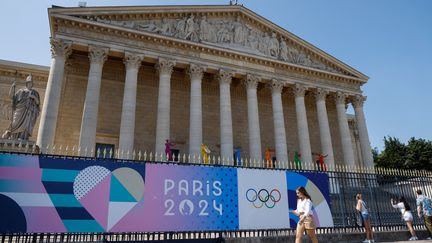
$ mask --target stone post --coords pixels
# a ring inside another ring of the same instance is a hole
[[[312,159],[309,134],[308,128],[308,124],[306,111],[304,98],[306,87],[300,84],[296,84],[295,89],[295,101],[296,109],[297,123],[299,143],[301,156],[301,161],[305,163],[312,163]]]
[[[355,97],[353,103],[352,103],[354,107],[357,124],[359,132],[359,137],[362,155],[364,165],[368,167],[374,167],[374,163],[370,144],[367,127],[364,113],[363,108],[364,101],[366,100],[366,97],[359,95]]]
[[[256,75],[247,74],[246,78],[244,81],[246,87],[247,93],[248,120],[249,147],[249,152],[251,160],[261,161],[262,159],[261,145],[260,130],[259,116],[257,94],[257,86],[260,79]]]
[[[328,165],[334,167],[335,163],[334,160],[334,156],[332,144],[329,124],[327,111],[326,106],[326,98],[329,92],[319,87],[315,92],[316,103],[318,119],[320,135],[321,149],[323,154],[328,156],[325,159]]]
[[[94,46],[90,46],[89,49],[90,67],[87,87],[82,119],[79,143],[81,150],[80,155],[87,155],[95,148],[98,111],[100,92],[101,80],[102,76],[103,64],[107,59],[108,49]],[[90,156],[94,156],[91,153]]]
[[[47,84],[45,94],[41,115],[37,139],[37,145],[41,148],[42,152],[48,145],[52,146],[54,142],[55,133],[61,94],[61,90],[63,81],[65,62],[72,50],[71,48],[71,44],[59,39],[51,38],[50,40],[52,57],[50,70]]]
[[[272,107],[273,111],[274,133],[275,141],[276,157],[278,161],[287,162],[288,160],[287,146],[286,139],[285,122],[284,118],[282,100],[281,93],[284,86],[284,83],[278,80],[274,79],[270,83],[272,91]]]
[[[195,64],[191,64],[189,68],[188,73],[190,77],[191,84],[190,109],[190,114],[189,137],[189,154],[192,156],[200,156],[201,147],[202,141],[202,86],[202,79],[205,69],[204,67]]]
[[[139,69],[143,58],[143,56],[136,54],[126,52],[125,55],[124,61],[126,68],[126,73],[124,91],[122,109],[121,122],[120,126],[119,149],[124,153],[120,153],[124,159],[131,159],[131,156],[127,156],[132,154],[134,147],[134,140],[136,105],[137,82]]]
[[[336,96],[336,106],[338,117],[339,129],[341,140],[343,156],[345,165],[354,166],[355,166],[355,162],[352,143],[349,127],[348,122],[346,115],[346,96],[345,94],[341,92],[337,92]]]
[[[230,86],[232,79],[233,73],[229,71],[220,69],[218,75],[220,87],[220,122],[221,156],[224,159],[228,159],[233,157],[233,142],[232,119],[231,107]]]
[[[175,62],[167,59],[160,58],[156,66],[156,67],[159,72],[159,81],[158,104],[157,114],[156,135],[156,139],[155,150],[158,154],[165,153],[165,140],[170,139],[170,88],[171,76]]]

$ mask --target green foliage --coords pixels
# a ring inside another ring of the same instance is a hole
[[[407,144],[401,143],[398,138],[392,137],[384,137],[384,150],[380,153],[376,148],[372,151],[375,164],[379,167],[390,168],[403,169],[432,170],[432,142],[424,139],[417,139],[413,137],[409,140]]]

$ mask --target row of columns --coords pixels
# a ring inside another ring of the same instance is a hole
[[[71,50],[70,43],[66,43],[60,40],[51,39],[52,60],[38,134],[37,144],[42,147],[52,144],[54,140],[65,62]],[[94,148],[96,141],[96,130],[101,81],[103,66],[108,54],[108,48],[89,46],[90,67],[80,135],[80,148]],[[119,149],[132,152],[134,141],[137,83],[138,71],[143,59],[143,55],[126,52],[124,60],[126,71],[120,130]],[[171,76],[175,62],[171,60],[160,58],[156,66],[159,73],[159,82],[155,149],[157,153],[163,153],[165,141],[170,138],[170,104]],[[189,153],[199,155],[201,150],[202,138],[202,78],[206,68],[196,64],[191,64],[187,72],[190,78],[191,85],[190,108]],[[230,86],[234,72],[229,70],[221,69],[218,74],[220,93],[220,122],[221,158],[233,158],[233,135]],[[258,160],[262,160],[257,93],[257,86],[260,80],[257,75],[247,74],[244,83],[247,93],[248,129],[250,158]],[[272,101],[276,155],[277,159],[281,161],[288,161],[285,124],[282,102],[282,90],[285,84],[279,80],[273,79],[269,84],[272,90]],[[294,90],[299,144],[303,162],[312,162],[312,157],[304,96],[307,89],[304,85],[296,84]],[[328,90],[317,88],[315,94],[322,153],[327,155],[327,162],[334,166],[334,156],[326,106],[326,97],[330,94]],[[354,156],[349,128],[346,113],[346,94],[337,91],[336,105],[339,129],[344,161],[350,165],[354,165]],[[356,95],[353,103],[360,136],[361,151],[366,166],[373,166],[372,156],[363,109],[365,97]]]

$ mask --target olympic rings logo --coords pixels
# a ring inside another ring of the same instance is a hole
[[[280,201],[281,199],[281,194],[279,190],[278,189],[274,189],[269,192],[267,189],[261,189],[257,192],[255,189],[251,188],[246,191],[246,199],[250,202],[252,203],[255,208],[261,208],[265,205],[267,208],[271,208],[275,207],[276,203]]]

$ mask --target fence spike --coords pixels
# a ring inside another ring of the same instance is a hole
[[[141,161],[142,156],[142,152],[143,151],[139,150],[138,155],[138,160]]]
[[[160,153],[160,161],[164,161],[164,157],[163,159],[164,156],[164,153]],[[166,156],[166,161],[170,160],[169,159],[168,153]]]
[[[153,156],[151,155],[153,155],[152,152],[150,152],[149,157],[149,161],[152,161]]]
[[[147,151],[144,151],[143,160],[146,161],[147,159]]]
[[[222,164],[221,163],[221,158],[222,157],[218,156],[218,165]]]
[[[134,161],[136,157],[136,153],[135,148],[132,152],[132,158]]]
[[[100,148],[98,148],[96,154],[97,157],[100,158]]]
[[[215,164],[216,163],[216,159],[214,154],[212,157],[212,163],[210,164]]]

